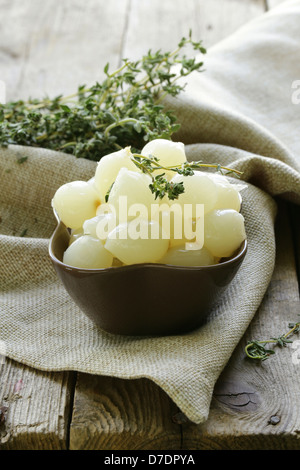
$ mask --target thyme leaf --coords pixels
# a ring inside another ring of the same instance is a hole
[[[118,70],[110,72],[108,63],[104,68],[105,79],[100,83],[96,82],[93,86],[80,85],[74,94],[67,96],[60,95],[53,98],[22,100],[0,104],[0,145],[5,146],[12,144],[48,148],[92,160],[98,161],[102,156],[129,145],[139,153],[147,141],[159,138],[171,139],[172,134],[180,127],[173,112],[164,109],[162,102],[166,95],[177,96],[185,87],[180,79],[195,71],[199,72],[203,71],[203,62],[186,56],[182,50],[189,44],[198,56],[207,52],[201,43],[193,41],[191,30],[187,38],[182,38],[174,52],[150,51],[139,60],[133,61],[124,58]]]
[[[286,347],[288,343],[294,342],[289,338],[291,334],[297,334],[300,330],[300,322],[296,323],[288,323],[289,330],[288,332],[277,337],[266,340],[252,340],[248,342],[245,348],[245,352],[247,356],[251,359],[255,359],[263,361],[269,358],[269,356],[275,354],[275,349],[266,349],[266,344],[271,343],[280,347]]]
[[[233,174],[238,177],[243,173],[235,169],[224,167],[219,164],[205,164],[201,161],[185,162],[179,167],[171,166],[162,166],[157,158],[152,155],[148,156],[144,156],[139,154],[133,154],[132,159],[133,162],[142,172],[147,174],[151,177],[152,181],[149,186],[151,192],[155,195],[155,199],[162,199],[166,194],[170,200],[177,199],[184,191],[184,187],[183,182],[176,183],[168,181],[164,172],[157,175],[153,175],[153,172],[158,170],[167,171],[172,171],[184,176],[190,176],[194,174],[194,170],[203,168],[213,168],[217,171],[219,171],[223,174]]]

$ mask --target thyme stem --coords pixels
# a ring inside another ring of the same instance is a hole
[[[174,166],[164,166],[160,164],[158,159],[152,155],[146,156],[139,154],[133,153],[131,159],[136,166],[144,173],[145,173],[151,177],[152,183],[148,186],[156,198],[163,199],[166,194],[170,200],[178,199],[179,195],[185,191],[184,184],[183,182],[177,182],[169,181],[165,177],[165,171],[172,171],[185,176],[190,176],[194,174],[194,170],[199,169],[202,167],[208,168],[214,168],[222,172],[222,170],[232,173],[239,177],[243,173],[237,170],[222,166],[218,164],[205,164],[200,161],[194,162],[185,162],[178,167]],[[161,170],[164,172],[157,175],[157,170]],[[155,170],[156,174],[153,174]]]
[[[181,126],[172,110],[165,110],[161,100],[167,95],[176,96],[185,88],[176,80],[195,71],[201,72],[203,63],[194,57],[190,58],[182,54],[182,50],[189,44],[197,54],[206,52],[201,43],[193,41],[190,31],[188,38],[182,38],[177,47],[171,52],[158,51],[154,53],[150,51],[139,60],[135,61],[123,59],[124,63],[116,70],[110,73],[108,64],[104,67],[105,79],[100,83],[96,82],[93,86],[80,85],[76,92],[65,96],[58,96],[54,98],[32,99],[25,101],[10,102],[0,105],[0,146],[12,144],[31,146],[39,146],[54,150],[62,150],[77,157],[98,161],[101,157],[115,150],[130,145],[139,153],[147,141],[159,138],[169,139]]]
[[[206,164],[200,161],[198,161],[186,162],[181,168],[173,166],[163,166],[153,159],[150,159],[153,166],[155,166],[155,170],[162,169],[162,170],[178,172],[178,170],[182,169],[183,168],[189,168],[194,169],[199,168],[213,168],[219,170],[223,170],[227,172],[237,174],[235,175],[240,176],[244,173],[241,171],[227,167],[217,164]],[[133,160],[136,165],[137,159],[138,158],[139,159],[143,159],[149,161],[149,157],[144,156],[139,154],[133,154],[134,159]],[[143,168],[143,165],[140,165],[140,168]]]
[[[277,338],[271,338],[267,340],[253,340],[247,343],[245,350],[246,355],[251,359],[257,359],[262,361],[267,359],[270,355],[275,353],[275,350],[268,350],[265,348],[265,344],[272,343],[281,347],[285,346],[293,341],[288,339],[291,334],[296,333],[300,330],[300,322],[293,324],[289,324],[290,330],[286,333],[282,335]]]
[[[126,118],[124,119],[113,123],[107,127],[104,133],[104,136],[107,138],[111,130],[115,128],[115,127],[122,126],[128,123],[138,123],[138,120],[133,118]]]

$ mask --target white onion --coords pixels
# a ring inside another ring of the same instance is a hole
[[[102,203],[105,201],[105,197],[111,186],[114,183],[121,168],[126,168],[130,170],[135,172],[139,172],[139,170],[136,166],[131,160],[132,154],[129,147],[127,147],[116,152],[103,156],[98,163],[97,166],[94,179],[94,184],[100,195]]]
[[[174,167],[179,167],[186,161],[185,148],[183,142],[175,142],[165,139],[156,139],[147,143],[143,148],[141,152],[143,156],[149,156],[151,155],[159,159],[158,163],[162,166],[167,167],[171,166]],[[174,172],[170,171],[165,171],[165,175],[170,178],[174,177]],[[160,174],[165,170],[157,170],[153,174]]]
[[[215,257],[230,257],[239,247],[246,237],[244,222],[244,217],[237,211],[230,209],[223,210],[214,210],[206,216],[204,226],[204,245]]]
[[[110,192],[108,202],[115,208],[118,220],[121,221],[129,220],[137,216],[142,216],[146,219],[151,212],[151,205],[155,203],[155,199],[149,187],[151,179],[148,175],[131,171],[126,168],[122,168],[119,172],[114,184]],[[136,204],[140,204],[140,209],[146,213],[140,214],[136,205]],[[134,209],[136,208],[137,210],[136,215]]]
[[[94,269],[107,268],[112,266],[113,258],[110,252],[105,249],[101,241],[88,235],[83,235],[72,243],[67,249],[64,253],[63,260],[64,263],[70,266],[87,269]]]
[[[242,198],[241,197],[238,188],[237,190],[237,185],[231,184],[225,176],[217,174],[209,174],[209,177],[216,183],[217,189],[217,200],[214,209],[232,209],[238,212],[240,211]]]
[[[158,222],[142,219],[129,221],[131,222],[118,225],[108,236],[104,247],[122,262],[127,265],[139,263],[156,262],[166,253],[169,245],[169,240],[162,230]],[[135,238],[140,234],[142,236],[144,235],[148,238]],[[159,238],[154,238],[156,234]]]
[[[169,249],[165,256],[158,262],[165,264],[183,266],[206,266],[215,264],[215,259],[213,255],[204,247],[198,250],[186,250],[185,245],[180,245]]]
[[[81,227],[77,229],[72,229],[70,235],[69,245],[71,244],[77,239],[84,234],[83,231],[82,227]]]
[[[75,229],[82,227],[84,221],[95,216],[97,208],[100,204],[100,200],[98,195],[94,188],[88,183],[84,181],[74,181],[62,185],[56,192],[52,200],[52,206],[56,211],[60,219],[67,227]]]
[[[197,204],[204,204],[204,214],[210,212],[214,207],[217,201],[217,188],[216,183],[203,172],[196,171],[192,176],[185,176],[177,174],[171,179],[171,183],[178,183],[182,182],[184,186],[184,191],[176,200],[170,201],[170,205],[177,203],[181,204],[184,211],[184,205],[192,204],[192,214],[193,218],[197,218],[196,207]]]

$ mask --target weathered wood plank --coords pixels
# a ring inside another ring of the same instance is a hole
[[[54,0],[30,0],[26,2],[18,0],[1,0],[0,5],[0,49],[1,79],[5,81],[7,86],[7,99],[24,98],[48,95],[67,94],[76,91],[78,85],[94,83],[104,77],[103,68],[108,61],[113,68],[117,67],[119,61],[128,4],[128,0],[88,0],[84,2],[77,0],[65,0],[61,3]]]
[[[212,0],[208,1],[202,0],[191,1],[187,3],[180,0],[151,0],[151,8],[148,0],[131,0],[130,11],[126,33],[124,38],[123,55],[136,60],[149,50],[155,51],[159,49],[166,50],[173,50],[177,45],[181,37],[188,35],[190,28],[196,40],[203,40],[203,45],[208,48],[235,31],[245,23],[262,14],[265,10],[264,0],[245,0],[241,1],[229,0]]]
[[[173,421],[179,410],[176,406],[158,386],[146,379],[132,380],[124,380],[107,377],[101,377],[84,374],[79,374],[74,399],[74,407],[70,432],[70,450],[99,450],[103,449],[116,450],[154,449],[158,450],[169,449],[179,449],[181,445],[181,435],[180,426]]]
[[[275,355],[260,364],[246,358],[244,348],[248,340],[276,337],[288,331],[288,323],[299,321],[300,304],[292,237],[286,206],[282,204],[277,223],[277,254],[276,265],[272,280],[262,304],[250,326],[216,385],[209,418],[204,425],[199,426],[189,423],[184,424],[182,428],[184,449],[300,449],[300,400],[299,391],[300,383],[299,364],[293,364],[293,355],[295,351],[291,345],[277,351]],[[294,335],[295,346],[300,336]]]
[[[241,2],[230,0],[194,1],[189,3],[190,8],[186,8],[186,3],[181,0],[150,1],[146,0],[87,0],[84,4],[78,0],[66,0],[60,3],[53,0],[23,2],[19,0],[0,0],[0,15],[1,37],[0,47],[1,79],[5,81],[7,86],[7,100],[33,96],[67,94],[74,91],[79,84],[92,83],[103,78],[103,67],[109,61],[112,69],[116,68],[122,57],[138,58],[150,48],[154,50],[161,48],[167,50],[174,48],[183,35],[187,35],[191,27],[196,37],[203,39],[206,48],[225,37],[246,22],[262,13],[264,9],[264,0],[245,0]]]
[[[66,449],[68,440],[68,427],[71,410],[75,374],[67,372],[59,373],[47,373],[37,371],[7,359],[0,367],[0,409],[2,413],[0,428],[0,450],[14,449],[23,450],[47,450]]]

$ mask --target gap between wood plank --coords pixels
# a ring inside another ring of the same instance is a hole
[[[122,46],[121,47],[119,60],[118,65],[120,68],[122,65],[122,60],[124,57],[124,53],[126,41],[127,33],[128,35],[129,21],[132,8],[132,0],[127,0],[127,3],[125,20],[123,32],[121,38],[121,42]]]
[[[66,449],[69,450],[70,448],[70,437],[71,425],[73,416],[74,404],[74,399],[75,395],[78,372],[75,371],[71,373],[70,388],[69,409],[68,418],[67,416],[66,422],[67,420],[66,427]]]

